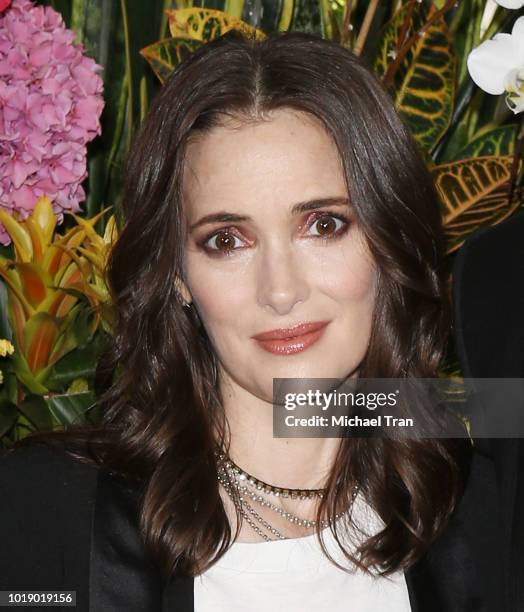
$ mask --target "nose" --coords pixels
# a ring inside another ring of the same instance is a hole
[[[297,303],[303,302],[308,298],[310,289],[305,271],[292,247],[282,248],[272,246],[265,251],[259,261],[257,285],[257,301],[264,309],[270,309],[279,315],[285,315],[291,311]]]

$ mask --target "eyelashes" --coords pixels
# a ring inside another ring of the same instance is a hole
[[[233,225],[232,227],[223,228],[208,235],[199,242],[199,247],[211,256],[220,257],[227,257],[244,248],[237,245],[245,240],[238,234],[236,229]],[[313,212],[308,219],[305,225],[308,230],[319,226],[319,221],[326,221],[335,220],[335,225],[339,225],[332,232],[325,234],[320,233],[307,235],[307,237],[315,240],[319,240],[324,243],[328,243],[338,239],[347,233],[351,224],[351,220],[345,215],[337,213]],[[217,248],[217,238],[223,238],[222,248]]]

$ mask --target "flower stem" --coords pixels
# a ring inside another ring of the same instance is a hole
[[[132,74],[131,57],[129,35],[129,31],[127,13],[126,0],[121,0],[121,8],[124,32],[126,64],[126,71],[128,90],[128,98],[127,102],[128,110],[128,125],[127,138],[128,150],[130,148],[134,123],[133,96]]]
[[[375,14],[378,6],[378,0],[371,0],[367,8],[361,28],[360,28],[356,43],[353,51],[356,55],[360,55],[365,43]]]

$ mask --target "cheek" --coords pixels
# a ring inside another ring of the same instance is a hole
[[[370,307],[374,302],[376,291],[377,274],[374,261],[366,247],[360,243],[352,241],[329,253],[319,259],[316,266],[318,283],[323,293],[327,294],[340,303],[352,304],[356,306]]]
[[[207,332],[211,338],[216,338],[230,332],[232,326],[238,323],[240,313],[245,310],[245,303],[249,295],[248,284],[236,266],[214,265],[211,261],[204,262],[196,257],[194,263],[189,259],[186,271],[189,286],[195,303]],[[236,275],[229,272],[236,268]]]
[[[364,305],[372,303],[375,292],[375,274],[372,267],[368,268],[365,271],[361,269],[357,271],[354,269],[346,269],[344,273],[339,272],[329,276],[325,276],[323,280],[323,288],[324,292],[330,295],[338,301],[342,303],[362,304]]]

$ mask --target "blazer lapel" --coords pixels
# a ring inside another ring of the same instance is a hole
[[[194,612],[194,577],[172,577],[163,590],[162,601],[162,612]]]
[[[465,492],[444,533],[436,540],[422,559],[405,573],[413,612],[490,612],[494,610],[506,610],[503,576],[506,552],[501,535],[501,511],[497,486],[496,468],[492,460],[475,451],[473,456]]]
[[[429,560],[426,558],[405,572],[406,580],[412,612],[489,612],[492,611],[479,588],[478,576],[474,568],[470,554],[460,543],[458,547],[443,549]]]
[[[119,609],[128,612],[158,612],[161,608],[162,580],[157,568],[147,560],[139,535],[137,522],[139,514],[136,503],[136,494],[102,471],[99,470],[95,505],[91,536],[90,574],[89,587],[89,610],[95,612],[114,612]],[[179,607],[173,606],[171,612],[178,611]]]

